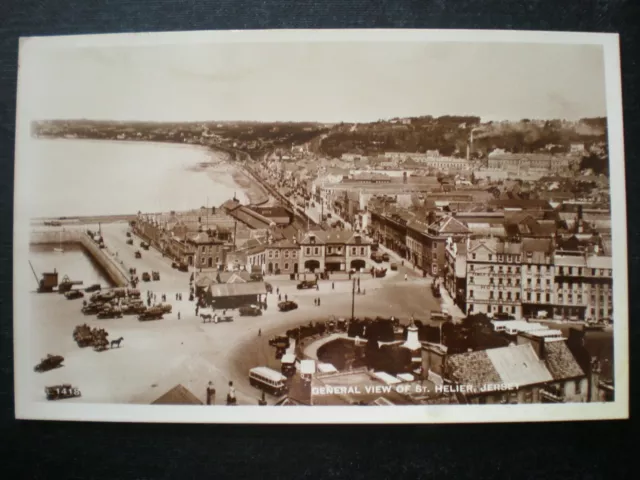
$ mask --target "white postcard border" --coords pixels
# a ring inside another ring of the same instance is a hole
[[[374,407],[347,406],[343,407],[294,407],[280,408],[253,406],[226,407],[222,406],[164,406],[37,402],[29,402],[27,380],[32,369],[28,347],[30,310],[27,293],[16,287],[33,281],[24,265],[28,261],[29,228],[28,198],[29,184],[25,162],[15,161],[14,226],[14,313],[15,400],[16,418],[52,420],[179,423],[414,423],[485,423],[620,419],[628,417],[629,374],[628,369],[628,307],[626,205],[619,40],[618,34],[520,31],[456,30],[259,30],[253,31],[174,32],[21,38],[20,43],[20,60],[32,49],[101,46],[129,46],[215,42],[424,42],[453,42],[579,44],[603,45],[605,68],[612,214],[614,290],[614,333],[615,401],[606,403],[510,405],[454,405]],[[21,87],[26,79],[19,72],[16,129],[16,159],[20,158],[21,146],[29,137],[29,120],[20,109]]]

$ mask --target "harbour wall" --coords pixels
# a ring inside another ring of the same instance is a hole
[[[124,268],[113,258],[109,254],[108,250],[99,248],[97,244],[83,231],[75,230],[55,231],[35,231],[31,232],[30,243],[34,245],[43,244],[70,244],[70,243],[82,245],[85,249],[104,271],[114,285],[118,287],[127,286],[129,283],[127,274]]]

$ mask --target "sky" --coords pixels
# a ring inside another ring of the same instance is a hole
[[[604,56],[601,46],[512,43],[397,42],[393,43],[351,42],[285,43],[220,43],[178,45],[86,47],[60,46],[30,50],[20,58],[19,108],[30,119],[72,119],[178,121],[280,121],[365,122],[398,117],[433,115],[477,115],[484,121],[563,118],[570,120],[606,115]]]

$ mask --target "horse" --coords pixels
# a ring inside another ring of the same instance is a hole
[[[210,314],[200,314],[200,316],[203,320],[203,322],[207,321],[211,321],[212,319],[212,315]]]
[[[123,340],[123,337],[121,337],[119,338],[111,341],[110,347],[113,348],[116,346],[119,348],[120,348],[120,345]]]

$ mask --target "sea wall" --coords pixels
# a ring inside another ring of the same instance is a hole
[[[60,243],[65,244],[71,243],[76,244],[81,244],[91,256],[102,268],[113,284],[119,287],[128,285],[128,278],[124,268],[113,259],[109,255],[104,249],[99,248],[95,242],[83,231],[74,230],[56,231],[35,231],[31,232],[30,243],[35,245],[40,244],[56,244]]]

